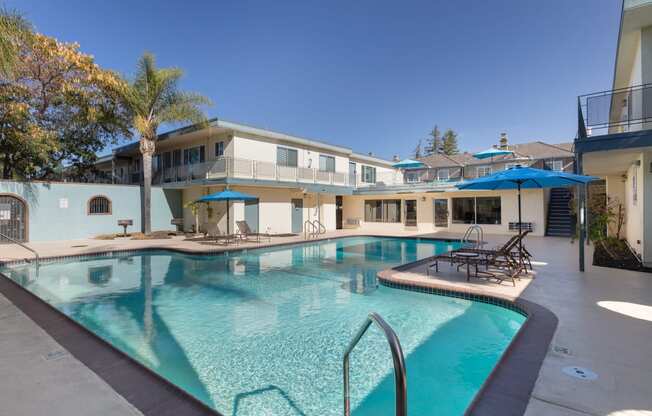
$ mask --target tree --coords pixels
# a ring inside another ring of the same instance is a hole
[[[418,159],[422,157],[422,140],[419,140],[413,152],[413,157],[416,159]]]
[[[142,155],[144,177],[143,182],[143,232],[148,235],[151,231],[151,191],[152,171],[151,166],[152,156],[155,151],[155,143],[159,126],[164,123],[179,123],[188,122],[198,124],[205,123],[207,119],[200,106],[211,104],[208,99],[200,95],[181,91],[178,84],[183,72],[180,68],[157,68],[154,56],[146,52],[139,61],[137,71],[134,78],[123,90],[122,95],[129,112],[133,129],[140,135],[140,151]]]
[[[442,152],[447,155],[455,155],[459,153],[457,141],[457,133],[451,129],[447,129],[444,133],[443,137],[442,148]]]
[[[8,179],[57,179],[63,170],[73,175],[73,179],[80,179],[89,171],[93,170],[97,152],[121,138],[129,135],[127,114],[121,103],[119,92],[123,89],[123,82],[115,73],[98,68],[91,56],[81,53],[77,44],[62,43],[45,35],[34,33],[30,38],[19,43],[18,56],[12,78],[0,80],[0,102],[9,104],[0,107],[0,163],[2,167],[2,177]]]
[[[28,41],[32,34],[31,25],[23,16],[16,12],[5,9],[0,9],[0,78],[10,78],[14,75],[19,57],[21,43]]]
[[[425,153],[427,155],[441,153],[442,151],[442,144],[441,133],[436,124],[433,129],[429,134],[430,137],[427,139]]]

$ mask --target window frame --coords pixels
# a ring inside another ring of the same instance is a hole
[[[451,198],[451,209],[450,207],[451,215],[451,220],[452,224],[466,224],[489,225],[502,225],[502,197],[498,195],[493,196],[465,197],[455,197]],[[478,199],[482,200],[491,199],[498,199],[498,210],[499,214],[497,222],[478,222]],[[462,200],[473,200],[473,218],[472,222],[456,219],[456,211],[455,207],[457,202]]]
[[[293,148],[284,146],[277,146],[276,149],[276,162],[277,166],[280,166],[297,168],[299,164],[298,161],[298,149]],[[288,159],[288,163],[284,164],[280,163],[279,160],[279,151],[286,151],[288,156],[287,161]],[[296,155],[295,160],[295,165],[289,164],[290,159],[289,155],[292,154]]]
[[[402,214],[403,204],[402,199],[364,199],[364,215],[363,217],[365,222],[378,223],[394,223],[392,224],[402,223],[403,213]],[[367,205],[372,203],[380,210],[380,214],[378,215],[377,213],[373,220],[367,214]],[[390,211],[386,208],[393,204],[395,209],[394,213],[398,216],[390,220],[388,216]]]
[[[224,141],[216,141],[214,147],[214,155],[216,158],[223,157],[225,149],[225,145]]]
[[[376,183],[377,173],[376,166],[362,165],[361,174],[361,182],[365,183],[374,184]],[[371,180],[367,180],[366,173],[367,171],[372,172],[372,176]]]
[[[564,170],[564,165],[563,160],[559,159],[549,159],[544,162],[546,167],[550,170],[552,171],[556,171],[560,172]],[[554,169],[555,164],[559,164],[559,169]]]
[[[105,195],[95,195],[88,199],[87,204],[87,215],[90,216],[108,215],[112,215],[112,200]],[[91,206],[94,201],[99,199],[103,199],[107,201],[107,212],[92,212]]]
[[[480,178],[481,177],[488,176],[492,174],[492,166],[490,165],[482,165],[476,167],[476,177]],[[489,171],[483,175],[480,175],[480,170]]]
[[[450,169],[448,168],[441,168],[437,170],[437,180],[442,181],[446,181],[450,180]],[[446,172],[446,177],[444,180],[441,176],[441,172]]]
[[[319,154],[319,165],[318,167],[320,172],[330,172],[335,173],[336,163],[336,159],[334,156],[325,154]],[[332,170],[328,169],[327,167],[329,161],[332,161]],[[324,168],[322,165],[322,160],[324,160]]]

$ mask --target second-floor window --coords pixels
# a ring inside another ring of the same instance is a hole
[[[319,169],[320,171],[331,172],[335,172],[335,159],[333,156],[321,155],[319,157]]]
[[[476,169],[477,177],[481,177],[491,175],[492,171],[492,170],[491,166],[486,165],[484,166],[478,166]]]
[[[361,178],[362,182],[369,183],[376,183],[376,168],[371,166],[367,166],[363,165],[362,167]]]
[[[520,163],[506,163],[505,166],[505,170],[509,170],[510,169],[518,166],[522,166],[522,164]]]
[[[220,157],[224,156],[224,142],[219,141],[221,142],[215,142],[215,157]]]
[[[562,171],[563,169],[563,161],[561,160],[546,160],[545,164],[548,169],[555,171]]]
[[[420,176],[419,172],[412,171],[408,171],[405,173],[406,181],[406,182],[411,183],[421,182],[420,181]]]
[[[437,179],[441,181],[448,180],[449,180],[450,176],[450,172],[449,169],[445,168],[446,169],[439,169],[437,172]]]
[[[298,167],[298,152],[296,149],[292,149],[283,147],[277,147],[277,165],[281,166],[294,167]]]
[[[205,146],[198,146],[193,148],[183,149],[183,156],[184,164],[187,165],[195,164],[204,162],[205,154]]]

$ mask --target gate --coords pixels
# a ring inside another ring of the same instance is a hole
[[[19,241],[24,242],[27,240],[27,209],[24,202],[19,198],[9,195],[0,195],[0,233]],[[0,235],[0,244],[11,242]]]

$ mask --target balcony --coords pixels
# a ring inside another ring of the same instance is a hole
[[[584,95],[578,97],[578,139],[584,139],[593,136],[632,132],[643,130],[652,129],[652,84],[644,84],[620,89],[605,91]]]
[[[282,166],[272,162],[226,157],[222,157],[215,160],[202,163],[166,168],[155,172],[153,176],[153,183],[157,184],[170,183],[189,183],[196,180],[213,180],[229,178],[285,182],[293,182],[311,184],[320,184],[340,186],[355,186],[355,178],[350,178],[347,172],[327,172],[311,168]]]

